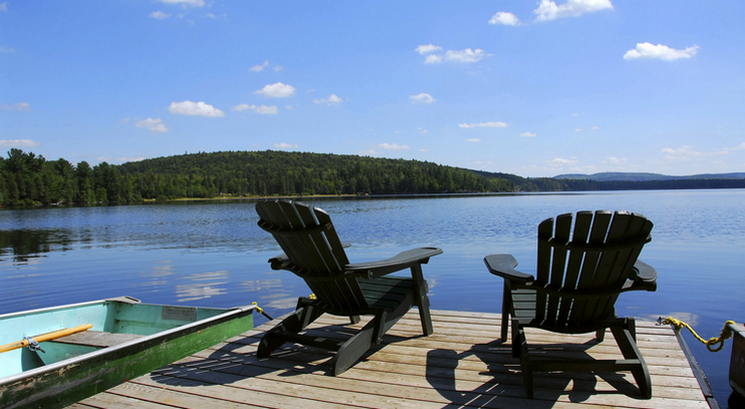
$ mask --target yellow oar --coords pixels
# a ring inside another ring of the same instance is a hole
[[[29,338],[37,342],[42,342],[51,340],[79,332],[85,331],[92,328],[93,324],[85,324],[72,328],[68,328]],[[26,339],[11,343],[0,346],[0,353],[1,353],[25,347],[29,345],[29,339]]]

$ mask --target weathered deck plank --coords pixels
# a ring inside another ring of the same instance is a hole
[[[595,409],[610,407],[627,408],[709,408],[672,330],[642,321],[637,322],[638,343],[652,373],[653,399],[642,400],[630,373],[578,373],[536,374],[535,400],[526,400],[518,360],[512,357],[509,343],[504,345],[498,340],[500,314],[447,311],[432,311],[435,334],[423,338],[417,312],[412,311],[387,333],[382,344],[351,369],[337,377],[329,377],[331,353],[312,348],[287,344],[268,360],[256,359],[256,348],[262,334],[275,323],[269,323],[147,375],[74,405],[74,409],[143,407],[149,409],[186,408],[287,408],[388,407],[411,408],[473,407],[522,408],[564,407]],[[620,359],[621,355],[609,331],[603,343],[595,343],[591,334],[581,336],[553,334],[542,331],[529,331],[528,337],[535,351],[549,356],[559,353],[579,359]],[[310,332],[330,338],[339,337],[345,331],[343,319],[324,316],[309,328]]]

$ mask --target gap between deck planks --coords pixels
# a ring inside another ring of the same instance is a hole
[[[652,400],[642,400],[630,373],[536,373],[535,400],[525,399],[518,359],[512,358],[510,345],[499,342],[500,314],[432,310],[435,334],[423,338],[418,313],[414,308],[387,333],[381,345],[339,377],[329,377],[331,353],[298,345],[286,344],[269,359],[260,361],[256,358],[257,344],[264,332],[279,320],[266,323],[244,334],[76,404],[69,408],[137,408],[154,409],[181,408],[308,408],[362,407],[367,408],[440,408],[444,407],[553,408],[709,408],[672,330],[647,321],[637,320],[637,337],[639,346],[652,374],[653,396]],[[534,353],[580,359],[622,359],[610,331],[603,343],[593,342],[593,335],[561,335],[528,328],[527,337]],[[364,325],[367,320],[350,327],[344,318],[323,316],[308,329],[313,333],[331,338],[340,336]]]

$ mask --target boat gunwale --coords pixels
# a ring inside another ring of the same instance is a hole
[[[18,316],[36,314],[55,311],[65,309],[99,304],[116,301],[123,302],[123,297],[118,297],[114,298],[110,298],[92,301],[47,307],[31,310],[11,312],[10,313],[0,314],[0,320],[1,320]],[[132,303],[140,304],[140,301],[131,297],[125,297],[133,301]]]
[[[234,315],[244,314],[244,313],[255,310],[257,306],[254,304],[227,308],[201,307],[193,307],[216,310],[224,310],[224,312],[215,316],[178,326],[170,329],[112,346],[104,348],[54,363],[0,378],[0,387],[4,387],[19,381],[45,374],[49,372],[54,371],[105,355],[113,354],[120,350],[132,347],[133,345],[150,343],[160,338],[166,338],[176,333],[185,332],[195,327],[203,326],[214,321],[219,321]],[[115,299],[107,299],[95,301],[41,309],[10,314],[10,315],[49,311],[56,309],[67,308],[77,306],[82,306],[100,303],[116,301],[122,301]],[[0,319],[7,318],[8,314],[4,315],[0,315]],[[161,304],[141,304],[144,305],[163,305]]]

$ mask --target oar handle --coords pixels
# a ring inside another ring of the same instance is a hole
[[[92,323],[78,326],[35,336],[30,338],[37,342],[42,342],[51,340],[87,330],[93,327]],[[0,353],[6,352],[25,347],[29,345],[29,339],[24,339],[19,341],[0,346]]]

